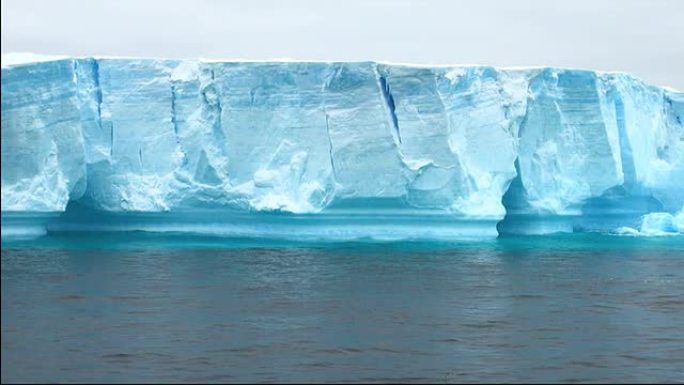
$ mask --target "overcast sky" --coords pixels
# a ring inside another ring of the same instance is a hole
[[[279,58],[326,60],[381,60],[417,63],[562,66],[629,71],[654,84],[668,85],[684,91],[684,0],[443,0],[292,0],[96,0],[2,0],[2,52],[26,51],[44,54],[264,59]]]

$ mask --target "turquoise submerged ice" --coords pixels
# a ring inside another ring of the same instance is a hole
[[[374,63],[278,62],[225,62],[78,58],[9,66],[2,68],[2,202],[3,234],[41,233],[47,230],[119,230],[204,231],[233,235],[324,238],[392,237],[443,238],[477,235],[609,230],[627,226],[638,229],[642,216],[652,213],[675,214],[684,207],[684,94],[651,86],[627,74],[549,68],[505,70],[488,67],[433,67]]]

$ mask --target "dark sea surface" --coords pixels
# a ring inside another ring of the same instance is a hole
[[[327,245],[137,233],[49,236],[38,241],[2,242],[2,339],[1,346],[2,382],[434,382],[684,382],[684,237],[639,238],[593,234],[497,239],[451,243],[406,242],[358,242]]]

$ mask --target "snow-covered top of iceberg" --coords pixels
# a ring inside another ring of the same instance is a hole
[[[69,56],[57,55],[49,55],[39,54],[27,52],[11,52],[7,53],[2,53],[1,58],[2,68],[6,68],[17,65],[51,61],[60,60],[69,58]]]
[[[474,63],[422,63],[381,60],[348,61],[340,60],[312,59],[302,59],[287,57],[277,57],[266,59],[242,58],[205,58],[201,57],[191,58],[149,57],[107,55],[77,56],[50,54],[43,54],[28,52],[8,52],[2,54],[2,68],[8,68],[12,66],[51,61],[70,59],[88,59],[86,58],[117,60],[150,60],[207,63],[313,63],[328,64],[351,63],[376,63],[381,65],[428,69],[433,68],[477,68],[488,67],[508,71],[536,71],[546,69],[560,69],[570,71],[589,71],[600,75],[605,74],[610,74],[628,76],[640,80],[640,78],[628,72],[619,70],[599,70],[581,67],[533,65],[513,65],[507,66],[489,65]],[[669,92],[683,92],[673,87],[663,85],[657,86]]]

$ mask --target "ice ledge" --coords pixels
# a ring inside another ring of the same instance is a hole
[[[229,237],[283,239],[301,241],[342,241],[367,240],[387,241],[410,240],[445,240],[477,238],[497,236],[495,219],[460,219],[438,212],[399,212],[391,210],[377,210],[373,212],[358,212],[346,209],[331,210],[324,215],[275,212],[252,213],[234,210],[189,210],[170,212],[147,212],[119,213],[96,211],[78,204],[71,204],[66,213],[2,213],[3,237],[12,238],[23,238],[40,236],[47,233],[94,232],[122,232],[135,231],[209,234]]]
[[[0,220],[2,238],[22,239],[39,237],[47,234],[47,224],[59,218],[62,213],[58,212],[2,212]]]

